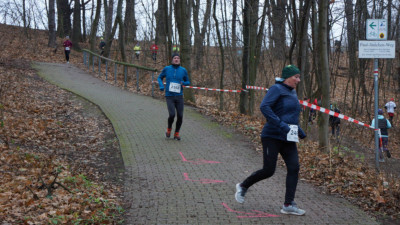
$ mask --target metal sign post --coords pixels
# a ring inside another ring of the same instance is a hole
[[[378,116],[379,100],[378,77],[379,74],[378,69],[378,58],[395,58],[395,41],[387,41],[387,19],[367,19],[366,28],[366,37],[367,41],[363,40],[359,40],[359,58],[374,58],[374,90],[375,94],[374,111],[375,116],[374,117],[375,122],[374,126],[375,130],[375,146],[376,168],[379,172],[379,139]]]

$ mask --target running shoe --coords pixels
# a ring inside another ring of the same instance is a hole
[[[180,141],[181,139],[180,135],[179,137],[179,132],[175,132],[174,137],[174,139]]]
[[[173,129],[167,128],[166,137],[169,138],[170,138],[171,134],[171,130]]]
[[[236,190],[235,197],[236,201],[240,203],[244,203],[245,197],[246,191],[247,193],[247,188],[242,187],[240,183],[239,183],[237,184],[236,185]]]
[[[284,214],[287,214],[296,215],[300,216],[305,214],[305,210],[303,210],[297,207],[297,204],[294,202],[291,203],[291,204],[287,206],[283,205],[283,206],[280,212]]]

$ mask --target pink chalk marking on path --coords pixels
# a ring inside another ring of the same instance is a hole
[[[195,161],[188,160],[184,157],[182,152],[180,152],[181,158],[182,156],[182,161],[187,162],[198,165],[203,164],[207,164],[220,163],[222,162],[215,161],[211,161],[200,159],[199,159]]]
[[[237,218],[247,218],[264,217],[281,217],[278,215],[276,215],[263,212],[256,210],[251,210],[257,213],[252,213],[237,211],[230,208],[226,203],[222,203],[222,204],[227,210],[227,211],[239,214],[247,214],[245,215],[237,215]]]
[[[189,178],[187,173],[184,173],[185,180],[195,182],[199,182],[204,184],[211,183],[222,183],[226,181],[219,180],[205,179],[196,180],[193,180]]]

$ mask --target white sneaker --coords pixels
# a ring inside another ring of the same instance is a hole
[[[67,61],[67,64],[69,64],[69,61]]]
[[[239,183],[237,184],[236,185],[236,190],[235,197],[236,201],[240,203],[244,203],[245,198],[244,198],[246,191],[247,193],[247,188],[241,187],[241,184]]]
[[[288,214],[297,215],[301,216],[305,214],[305,210],[303,210],[299,208],[298,208],[296,203],[292,202],[292,204],[286,207],[284,204],[280,212],[284,214]]]

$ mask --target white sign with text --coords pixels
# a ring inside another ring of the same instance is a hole
[[[395,58],[395,42],[394,40],[386,41],[368,41],[360,40],[359,43],[359,58]]]

